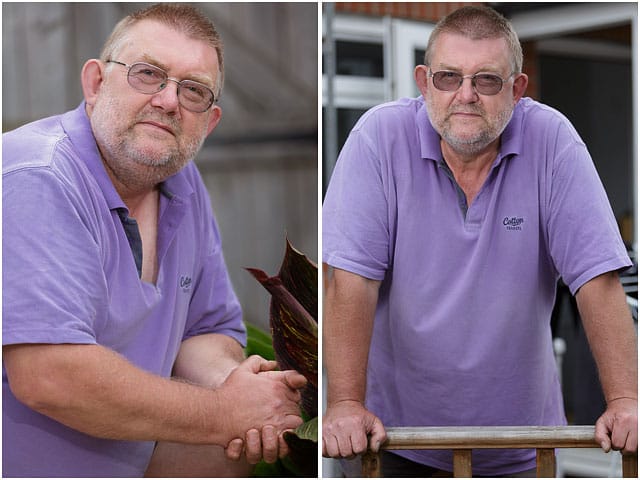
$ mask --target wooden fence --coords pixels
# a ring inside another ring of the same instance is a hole
[[[396,427],[387,429],[387,441],[382,445],[381,449],[392,450],[443,449],[453,450],[453,477],[472,477],[471,453],[473,449],[497,449],[535,448],[537,452],[537,477],[553,478],[556,474],[555,448],[589,448],[600,447],[595,440],[594,426],[564,426],[562,427]],[[362,457],[362,477],[382,477],[380,454],[369,452]],[[638,478],[637,454],[623,454],[622,459],[623,478]]]

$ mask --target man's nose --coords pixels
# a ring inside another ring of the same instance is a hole
[[[458,91],[458,96],[460,100],[466,103],[470,103],[478,101],[478,94],[474,85],[474,79],[470,77],[463,78],[462,83]]]
[[[157,93],[153,94],[151,102],[153,106],[156,106],[164,109],[168,112],[173,112],[178,111],[179,105],[179,100],[178,96],[179,88],[179,82],[170,78],[165,81],[165,86]]]

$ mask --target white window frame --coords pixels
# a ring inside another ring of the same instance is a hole
[[[414,53],[416,49],[425,50],[429,38],[436,24],[431,23],[396,19],[391,22],[392,30],[391,37],[392,43],[391,47],[393,54],[391,55],[392,71],[392,90],[394,98],[407,97],[417,97],[420,93],[414,81],[415,58]]]
[[[383,60],[385,64],[385,74],[383,78],[379,78],[360,76],[335,75],[333,87],[333,107],[338,108],[359,108],[366,109],[390,99],[390,83],[389,78],[386,74],[386,66],[388,62],[385,47],[388,36],[388,30],[385,25],[388,20],[383,17],[363,17],[337,14],[334,18],[332,29],[332,36],[334,41],[350,41],[377,44],[381,45],[383,49]],[[324,73],[322,77],[323,89],[323,106],[326,106],[328,90],[328,78]],[[326,17],[323,17],[323,31],[326,31]]]

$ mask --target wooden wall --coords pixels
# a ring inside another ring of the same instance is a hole
[[[226,80],[220,103],[223,111],[222,122],[207,140],[196,161],[207,185],[222,234],[225,254],[231,276],[244,308],[246,321],[268,327],[268,293],[242,269],[248,266],[260,268],[271,274],[277,273],[284,251],[285,233],[295,246],[314,261],[318,259],[317,125],[318,31],[317,3],[197,3],[198,7],[213,19],[225,43]],[[3,132],[27,122],[75,108],[82,99],[78,73],[86,59],[97,57],[104,41],[117,21],[128,13],[146,5],[141,3],[3,3]]]

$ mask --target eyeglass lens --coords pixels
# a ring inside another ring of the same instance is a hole
[[[491,74],[477,74],[470,77],[474,86],[478,93],[485,95],[495,95],[502,90],[503,81],[499,76]],[[434,86],[440,90],[447,91],[456,91],[462,84],[463,80],[463,76],[456,72],[444,71],[439,71],[432,74]]]
[[[161,69],[152,65],[144,63],[136,63],[130,66],[128,74],[128,81],[131,86],[142,93],[151,94],[158,92],[166,87],[168,79],[168,75]],[[197,112],[204,112],[210,107],[214,100],[213,92],[206,86],[190,80],[182,80],[178,85],[178,98],[181,105],[190,110]]]

